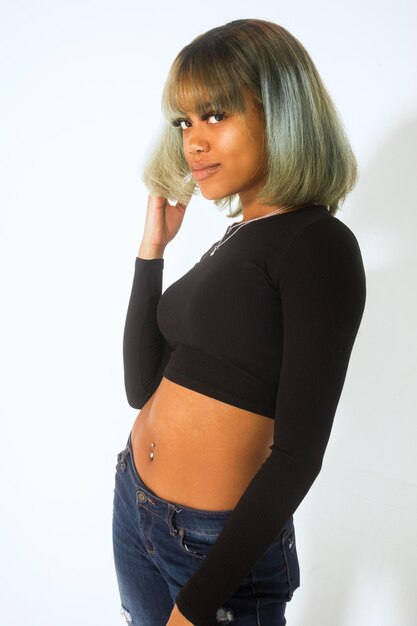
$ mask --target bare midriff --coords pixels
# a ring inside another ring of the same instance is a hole
[[[232,510],[249,483],[271,452],[269,447],[273,441],[274,419],[228,404],[177,384],[163,377],[157,389],[142,408],[134,421],[131,434],[132,448],[135,466],[143,482],[158,496],[171,502],[206,510]],[[150,454],[153,449],[154,455],[152,460]]]

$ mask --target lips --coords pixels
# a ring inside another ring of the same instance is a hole
[[[221,166],[220,164],[203,164],[199,163],[194,165],[192,170],[193,176],[196,180],[200,180],[204,179],[218,171]]]
[[[205,169],[219,165],[219,163],[213,162],[199,161],[195,161],[192,168],[194,172],[194,170],[198,170]]]

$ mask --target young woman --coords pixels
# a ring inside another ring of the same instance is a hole
[[[171,67],[163,92],[165,125],[144,170],[144,181],[150,192],[143,235],[137,257],[123,340],[125,386],[129,405],[140,410],[116,465],[113,523],[114,557],[123,615],[133,626],[165,626],[225,624],[240,626],[281,626],[286,624],[285,609],[300,581],[293,515],[319,474],[365,304],[366,282],[360,248],[352,231],[334,215],[357,180],[356,162],[337,112],[311,58],[300,42],[280,25],[257,19],[241,19],[213,29],[197,37],[178,54]],[[198,184],[202,196],[229,210],[229,216],[241,215],[185,275],[162,292],[163,253],[180,229],[188,203]]]

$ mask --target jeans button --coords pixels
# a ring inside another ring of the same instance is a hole
[[[147,501],[146,500],[146,495],[141,491],[138,492],[138,497],[141,502]]]

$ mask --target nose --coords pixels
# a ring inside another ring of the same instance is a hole
[[[204,141],[199,141],[201,142],[193,142],[189,143],[187,149],[188,153],[193,154],[201,152],[208,152],[209,148],[208,142]]]
[[[199,133],[198,134],[195,128],[191,128],[187,131],[194,131],[193,133],[188,132],[186,137],[184,134],[184,146],[185,152],[191,154],[195,154],[201,152],[208,152],[210,148],[209,142]]]

